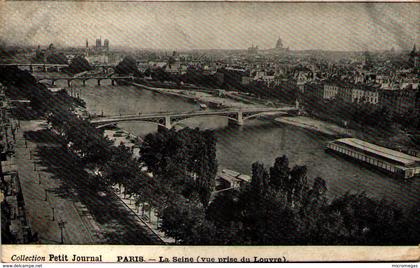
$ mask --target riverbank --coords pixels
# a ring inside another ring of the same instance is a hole
[[[244,102],[236,99],[230,98],[216,96],[207,92],[187,90],[177,89],[157,88],[144,85],[136,83],[132,83],[132,85],[140,88],[152,91],[158,93],[182,98],[195,103],[202,103],[206,105],[211,108],[256,108],[267,107],[261,104],[249,102],[250,101]]]
[[[331,136],[355,136],[356,134],[354,130],[343,128],[331,123],[326,122],[308,117],[304,116],[287,116],[285,117],[276,118],[275,121],[278,122],[295,126],[322,133]]]
[[[223,108],[221,107],[237,108],[250,107],[254,108],[261,107],[265,107],[267,106],[260,103],[253,102],[248,98],[246,102],[240,98],[230,98],[230,94],[225,94],[224,97],[217,97],[205,92],[175,89],[157,88],[135,83],[132,85],[159,93],[183,98],[193,102],[205,103],[211,107],[216,107]],[[322,133],[331,136],[351,136],[355,135],[355,131],[337,126],[337,125],[312,118],[303,116],[288,116],[275,119],[276,122],[295,126]]]
[[[382,146],[392,149],[406,152],[411,154],[414,148],[413,143],[405,133],[387,130],[386,134],[383,130],[369,129],[365,128],[361,129],[342,127],[335,123],[322,120],[307,116],[286,116],[269,120],[277,123],[284,124],[305,129],[311,131],[325,135],[331,138],[348,137],[355,137]],[[247,97],[245,102],[240,94],[240,99],[235,92],[220,92],[220,96],[214,96],[217,94],[206,92],[177,89],[169,89],[152,87],[145,85],[133,83],[134,86],[164,95],[173,96],[195,104],[204,103],[210,108],[239,108],[250,107],[255,108],[276,105],[272,102],[267,101],[264,105],[261,100],[255,99],[251,96]]]
[[[418,156],[418,150],[412,145],[408,136],[403,131],[396,131],[392,132],[393,136],[389,133],[384,133],[381,130],[369,128],[361,130],[350,129],[341,127],[333,123],[327,122],[309,117],[305,116],[298,116],[292,117],[288,116],[286,117],[280,117],[275,119],[276,122],[291,125],[320,133],[334,138],[347,137],[353,137],[381,146],[406,153],[411,155]]]

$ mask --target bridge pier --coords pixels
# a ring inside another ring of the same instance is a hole
[[[33,72],[33,66],[31,65],[29,65],[29,70],[32,74]]]
[[[167,129],[171,129],[172,127],[171,123],[171,119],[170,116],[165,116],[165,126]]]
[[[71,81],[73,80],[68,79],[67,81],[68,87],[71,87]]]
[[[99,87],[101,84],[101,79],[97,79],[97,83]]]
[[[238,112],[237,114],[237,118],[236,119],[234,118],[229,118],[228,123],[230,124],[228,125],[243,126],[244,124],[243,116],[242,112]]]
[[[159,120],[160,122],[158,126],[158,132],[162,131],[166,131],[172,128],[171,120],[170,116],[165,116],[164,118],[164,122],[161,121],[161,119]],[[163,122],[164,124],[164,125],[162,124]]]
[[[112,86],[115,86],[115,80],[113,78],[111,81]]]
[[[86,80],[82,80],[82,85],[85,86],[86,86]]]
[[[51,86],[55,86],[55,80],[51,80]]]
[[[238,116],[237,114],[238,119],[237,124],[241,126],[244,125],[243,114],[242,112],[238,112]]]

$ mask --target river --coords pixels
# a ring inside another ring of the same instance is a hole
[[[324,152],[325,143],[331,138],[292,126],[275,124],[258,120],[249,120],[242,127],[228,126],[227,118],[215,117],[196,117],[185,121],[181,124],[191,127],[209,128],[214,129],[218,140],[217,147],[217,157],[220,169],[226,168],[250,175],[252,162],[260,161],[268,167],[272,165],[275,158],[284,154],[288,156],[291,165],[306,165],[308,169],[308,179],[310,183],[317,176],[321,177],[327,181],[328,195],[331,199],[348,191],[355,193],[365,191],[369,196],[386,199],[393,202],[402,207],[407,207],[418,203],[419,189],[419,179],[404,181],[396,179],[339,157]],[[102,86],[96,86],[96,80],[89,80],[84,88],[76,82],[73,87],[81,88],[81,96],[86,102],[88,111],[92,113],[110,115],[186,111],[199,110],[200,106],[177,97],[163,95],[131,86],[111,86],[111,81],[102,81]],[[118,125],[135,135],[144,136],[149,133],[157,130],[157,126],[151,123],[135,122],[125,122]],[[66,82],[58,81],[57,86],[66,87]]]

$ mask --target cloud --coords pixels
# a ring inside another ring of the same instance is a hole
[[[244,49],[254,44],[262,48],[272,47],[280,36],[286,45],[293,49],[359,50],[372,49],[408,48],[418,41],[418,16],[420,6],[414,3],[376,3],[372,4],[358,3],[267,3],[189,2],[183,3],[151,2],[4,2],[0,6],[1,19],[0,34],[8,44],[36,45],[40,44],[45,46],[51,43],[64,46],[83,46],[87,38],[91,44],[100,36],[109,39],[112,46],[125,46],[139,48],[157,48],[174,49],[211,48]]]

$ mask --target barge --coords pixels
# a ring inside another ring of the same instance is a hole
[[[326,150],[348,157],[357,161],[365,163],[400,178],[406,179],[415,177],[420,175],[420,158],[373,144],[365,141],[354,138],[342,138],[329,142],[326,147]]]
[[[224,169],[216,175],[216,191],[219,191],[229,189],[236,189],[247,183],[250,183],[251,179],[251,177],[247,175],[231,170],[227,169]]]

